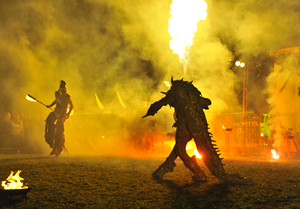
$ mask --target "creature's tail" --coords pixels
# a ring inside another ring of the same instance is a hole
[[[207,130],[207,134],[203,134],[205,135],[205,139],[198,137],[194,137],[194,140],[196,144],[198,150],[202,155],[203,162],[204,162],[214,176],[215,176],[221,181],[224,183],[232,184],[249,185],[254,185],[255,183],[249,178],[243,177],[237,173],[233,174],[229,174],[225,172],[225,170],[221,161],[224,158],[219,158],[220,154],[218,154],[219,151],[215,144],[213,144],[214,140],[211,139],[211,134]]]
[[[207,131],[208,132],[204,134],[200,137],[195,136],[194,139],[197,149],[202,156],[203,161],[208,168],[214,176],[215,176],[222,181],[225,176],[225,170],[224,170],[222,162],[221,163],[222,158],[219,158],[220,154],[218,154],[219,151],[215,144],[213,144],[214,140],[211,139],[212,134]],[[204,138],[201,137],[204,135]]]

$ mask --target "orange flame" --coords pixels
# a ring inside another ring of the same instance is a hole
[[[186,150],[189,156],[195,155],[196,157],[200,159],[201,158],[203,157],[199,154],[195,144],[194,141],[191,141],[187,143]]]
[[[276,153],[275,149],[273,149],[271,150],[272,156],[274,159],[279,159],[279,155]]]
[[[3,186],[5,190],[16,189],[24,189],[28,188],[27,186],[23,186],[23,183],[20,181],[25,180],[19,176],[19,175],[21,171],[22,170],[18,170],[16,174],[14,175],[13,176],[13,171],[11,171],[11,173],[7,179],[5,179],[9,182],[6,184],[6,181],[2,181],[2,186]]]
[[[171,9],[171,17],[169,20],[169,26],[168,30],[171,37],[170,46],[174,53],[178,54],[180,63],[183,63],[185,72],[188,64],[189,52],[190,47],[193,45],[193,38],[197,29],[197,25],[198,21],[202,20],[206,20],[207,12],[206,13],[207,5],[204,0],[173,0],[173,1],[170,7]]]
[[[201,159],[202,157],[199,153],[196,147],[194,150],[194,154],[195,154],[197,158]]]

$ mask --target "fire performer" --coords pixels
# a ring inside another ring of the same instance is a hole
[[[51,146],[49,147],[53,148],[51,153],[50,154],[50,155],[54,155],[57,157],[59,156],[61,152],[64,147],[65,138],[64,133],[64,121],[69,118],[70,114],[74,107],[72,102],[71,97],[68,93],[67,95],[66,82],[62,80],[60,82],[59,90],[55,92],[55,99],[50,105],[46,105],[47,108],[51,108],[54,105],[56,105],[55,110],[49,114],[49,115],[46,120],[45,132],[45,136],[46,142]]]
[[[172,107],[174,107],[175,111],[174,117],[176,122],[174,123],[173,127],[177,127],[176,135],[175,138],[176,142],[174,147],[170,154],[162,165],[155,171],[151,175],[156,179],[160,181],[167,172],[173,172],[173,170],[176,165],[174,161],[179,156],[184,163],[185,166],[194,174],[192,178],[195,181],[205,181],[207,177],[198,164],[197,165],[196,156],[189,157],[186,152],[186,148],[187,142],[194,138],[195,143],[198,151],[201,155],[204,163],[208,167],[212,174],[220,180],[224,182],[228,180],[228,176],[225,172],[224,168],[216,148],[214,142],[211,138],[211,134],[208,130],[208,124],[203,109],[207,109],[211,102],[209,99],[202,97],[201,92],[191,84],[192,82],[183,81],[183,79],[179,80],[174,80],[171,78],[172,85],[170,89],[167,93],[162,92],[167,96],[152,104],[143,118],[151,115],[154,116],[161,107],[169,104]]]

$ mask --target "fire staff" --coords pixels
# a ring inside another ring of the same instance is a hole
[[[55,105],[56,105],[55,110],[49,114],[49,115],[46,120],[45,132],[45,136],[46,142],[51,146],[49,147],[53,148],[51,153],[49,154],[51,155],[55,155],[57,158],[61,153],[61,152],[64,147],[65,138],[64,133],[64,121],[69,118],[70,114],[74,107],[71,97],[67,92],[66,86],[66,82],[62,80],[61,79],[60,84],[58,91],[55,91],[55,99],[51,104],[46,106],[46,107],[50,108]]]

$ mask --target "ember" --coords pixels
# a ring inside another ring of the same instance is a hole
[[[6,181],[2,181],[2,186],[3,186],[5,190],[10,190],[21,189],[25,189],[29,188],[27,186],[23,186],[23,183],[20,181],[25,180],[19,176],[19,175],[21,171],[22,170],[18,170],[16,174],[14,176],[13,173],[14,173],[13,170],[7,179],[5,179],[9,182],[6,184]]]

